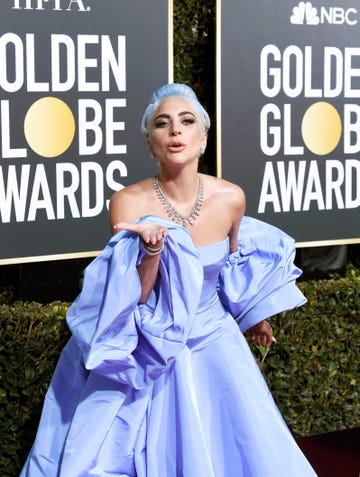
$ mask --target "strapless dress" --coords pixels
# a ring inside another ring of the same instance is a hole
[[[294,243],[290,237],[270,225],[245,217],[239,232],[238,250],[230,255],[228,239],[200,248],[194,247],[187,229],[154,216],[140,218],[165,224],[170,231],[161,259],[157,283],[147,303],[139,304],[140,284],[135,265],[142,259],[138,237],[129,232],[120,232],[111,239],[103,251],[86,269],[82,292],[69,309],[66,319],[73,335],[61,355],[46,397],[36,438],[20,477],[107,477],[308,477],[316,475],[299,448],[280,414],[243,334],[252,325],[275,314],[303,304],[305,299],[294,283],[300,272],[293,263]]]

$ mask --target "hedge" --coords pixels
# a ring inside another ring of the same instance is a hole
[[[295,435],[300,436],[330,432],[359,426],[360,420],[359,388],[360,308],[360,270],[349,264],[346,277],[300,282],[299,287],[308,299],[308,303],[302,307],[287,313],[275,316],[271,321],[277,341],[268,351],[263,349],[253,349],[284,418]]]
[[[60,352],[69,337],[69,332],[66,327],[65,320],[67,305],[61,302],[44,305],[33,303],[16,302],[12,304],[6,304],[6,297],[0,295],[0,347],[0,440],[2,448],[0,455],[0,473],[1,477],[17,476],[32,443],[41,411],[43,399]]]
[[[268,350],[252,347],[274,396],[287,423],[296,436],[302,436],[333,431],[358,426],[360,422],[358,360],[358,352],[360,341],[359,313],[360,307],[359,287],[360,283],[360,269],[349,264],[346,277],[300,282],[299,286],[308,298],[308,303],[299,309],[273,317],[271,321],[278,342]],[[67,303],[55,302],[45,305],[21,302],[9,303],[6,296],[0,294],[0,440],[2,447],[0,458],[0,476],[7,477],[17,475],[32,444],[41,410],[42,402],[60,352],[69,337],[65,322]]]

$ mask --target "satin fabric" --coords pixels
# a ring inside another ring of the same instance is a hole
[[[141,289],[136,267],[142,255],[138,236],[128,232],[120,232],[111,239],[103,251],[86,269],[82,291],[67,312],[67,320],[72,336],[62,353],[46,396],[36,439],[20,477],[88,477],[92,476],[149,477],[308,477],[316,475],[293,439],[275,404],[242,333],[254,324],[277,313],[303,304],[306,300],[294,283],[300,272],[293,264],[295,242],[283,232],[259,221],[245,217],[240,228],[238,250],[230,255],[228,239],[205,247],[195,248],[187,229],[153,215],[139,219],[163,224],[170,230],[161,257],[158,280],[147,304],[138,304]]]

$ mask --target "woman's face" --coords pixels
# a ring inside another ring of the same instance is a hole
[[[197,161],[200,155],[200,151],[205,149],[206,145],[207,137],[204,127],[196,112],[189,102],[184,98],[175,96],[164,99],[159,105],[150,121],[148,143],[151,153],[161,162],[172,164],[180,164],[195,160]]]

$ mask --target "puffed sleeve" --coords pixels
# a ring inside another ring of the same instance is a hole
[[[85,367],[113,380],[121,382],[137,389],[142,389],[164,372],[185,345],[193,321],[200,296],[203,277],[201,264],[186,230],[174,227],[165,241],[165,247],[161,255],[158,279],[150,298],[146,304],[139,304],[141,286],[136,266],[141,255],[138,235],[128,232],[120,232],[111,239],[103,251],[85,270],[82,292],[69,309],[67,315],[67,323],[77,344],[81,351]],[[155,216],[145,220],[160,221]]]
[[[301,270],[294,265],[295,251],[295,244],[293,239],[281,230],[266,223],[249,217],[244,217],[239,230],[238,241],[238,250],[230,254],[219,278],[219,296],[224,306],[235,318],[243,332],[247,331],[253,325],[278,313],[289,310],[304,304],[307,300],[296,285],[296,280],[301,274]]]

